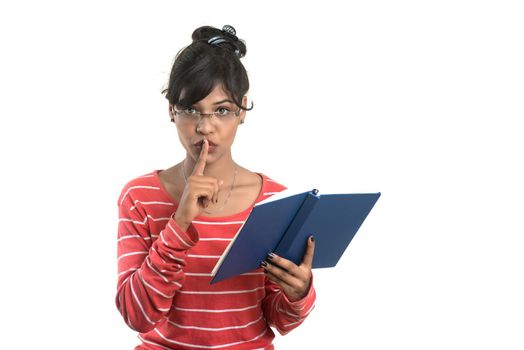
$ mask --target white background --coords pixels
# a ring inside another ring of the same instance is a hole
[[[284,337],[276,336],[276,349],[524,349],[523,127],[524,65],[524,12],[517,1],[365,1],[341,3],[328,0],[314,3],[227,1],[198,2],[164,1],[95,2],[15,1],[0,4],[0,75],[1,216],[1,317],[2,349],[132,349],[139,341],[127,327],[115,307],[116,271],[117,197],[125,183],[134,177],[175,164],[184,156],[162,94],[173,58],[180,48],[189,44],[192,31],[200,25],[233,25],[249,50],[244,60],[252,87],[249,94],[256,105],[239,131],[233,153],[239,164],[264,173],[289,186],[320,189],[322,193],[381,191],[382,196],[336,268],[316,271],[317,307],[303,325]]]

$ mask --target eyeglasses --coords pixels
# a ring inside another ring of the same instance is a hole
[[[189,122],[194,123],[199,123],[201,116],[210,116],[212,121],[227,122],[232,120],[239,116],[240,112],[240,108],[235,112],[223,107],[216,111],[211,113],[202,113],[191,107],[181,110],[173,109],[174,114],[179,117],[181,121]]]

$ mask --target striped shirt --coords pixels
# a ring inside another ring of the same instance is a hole
[[[173,220],[177,205],[158,178],[159,169],[129,181],[124,187],[118,199],[119,220],[118,229],[118,275],[116,305],[127,325],[139,333],[138,337],[143,342],[134,349],[273,349],[272,341],[275,335],[270,327],[274,327],[280,334],[285,334],[301,324],[314,307],[316,294],[312,284],[304,299],[293,302],[289,301],[278,285],[268,280],[261,268],[211,285],[211,272],[219,258],[249,215],[251,207],[237,214],[221,217],[196,217],[185,233]],[[263,180],[261,189],[255,204],[286,188],[260,173]]]

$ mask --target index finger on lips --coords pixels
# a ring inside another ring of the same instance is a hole
[[[208,140],[204,138],[201,151],[198,159],[193,170],[192,175],[200,176],[204,176],[204,171],[206,164],[209,146]]]

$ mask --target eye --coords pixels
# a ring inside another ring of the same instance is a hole
[[[184,113],[189,115],[193,115],[197,113],[196,109],[192,107],[188,107],[183,110]]]
[[[223,107],[219,107],[217,110],[218,114],[218,116],[224,116],[229,114],[230,112],[231,111],[227,108]]]

